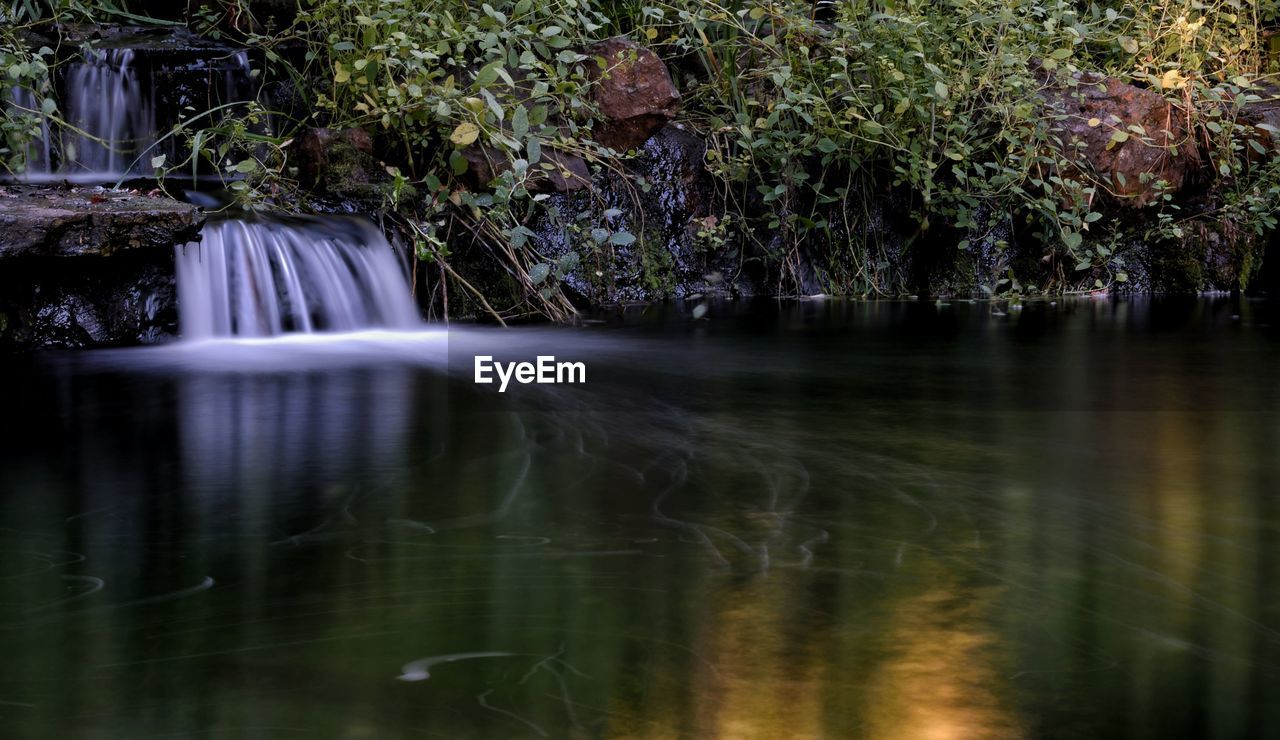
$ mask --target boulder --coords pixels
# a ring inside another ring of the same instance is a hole
[[[1236,124],[1245,127],[1241,133],[1244,145],[1249,147],[1245,154],[1255,161],[1267,160],[1268,156],[1259,152],[1248,143],[1250,139],[1257,141],[1265,151],[1273,153],[1280,145],[1280,136],[1276,136],[1280,129],[1280,89],[1268,85],[1257,100],[1245,103],[1240,109],[1236,118]]]
[[[305,188],[326,193],[340,193],[366,188],[382,175],[373,154],[373,138],[363,129],[334,130],[327,128],[307,128],[293,140],[290,151],[293,163],[297,167],[299,183]]]
[[[1185,115],[1161,95],[1100,74],[1080,72],[1066,83],[1050,77],[1041,94],[1067,157],[1079,162],[1078,169],[1103,181],[1121,207],[1139,208],[1151,202],[1157,195],[1156,183],[1163,180],[1174,193],[1181,190],[1199,165],[1199,154],[1185,123]],[[1135,132],[1136,125],[1145,135]]]
[[[198,207],[165,197],[96,188],[52,189],[8,186],[0,189],[0,259],[31,256],[72,257],[94,255],[105,256],[123,250],[169,247],[196,239],[204,218]]]
[[[533,165],[534,174],[527,185],[530,192],[570,192],[590,187],[592,179],[589,167],[582,157],[550,149],[544,149],[539,163]],[[483,187],[513,167],[510,157],[494,147],[477,143],[465,148],[462,153],[468,164],[468,174],[472,186]]]
[[[96,188],[61,189],[9,186],[0,188],[0,350],[42,347],[81,347],[159,342],[177,332],[173,263],[174,246],[197,239],[204,217],[198,207],[164,197]]]
[[[679,108],[680,96],[664,63],[650,50],[622,37],[615,37],[596,44],[587,52],[602,61],[600,66],[588,65],[594,85],[592,95],[601,117],[594,131],[594,139],[602,145],[621,151],[636,149],[674,118]]]

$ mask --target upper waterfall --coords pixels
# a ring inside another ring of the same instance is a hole
[[[30,92],[19,88],[7,91],[5,103],[41,116],[42,140],[31,145],[22,179],[30,181],[55,180],[108,183],[127,178],[151,176],[151,160],[163,154],[169,165],[185,160],[191,153],[184,136],[171,133],[175,125],[192,116],[227,105],[254,100],[257,85],[252,75],[249,54],[244,50],[214,45],[179,32],[159,36],[136,30],[108,39],[96,48],[86,48],[79,59],[68,62],[57,86],[57,98],[66,126],[52,126]]]
[[[228,220],[206,225],[201,241],[176,248],[180,331],[184,339],[269,336],[290,332],[347,331],[371,327],[412,328],[420,323],[404,269],[392,245],[370,224],[352,218],[293,218],[285,220]]]

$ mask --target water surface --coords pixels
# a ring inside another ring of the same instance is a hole
[[[8,363],[0,483],[0,726],[7,737],[954,738],[1236,738],[1280,735],[1280,602],[1268,588],[1280,573],[1280,334],[1270,305],[1208,300],[1188,303],[1068,302],[1013,311],[987,304],[819,303],[719,306],[698,323],[674,308],[647,308],[580,329],[455,330],[48,355]],[[517,387],[502,395],[469,382],[475,352],[525,358],[541,353],[588,363],[588,385]]]

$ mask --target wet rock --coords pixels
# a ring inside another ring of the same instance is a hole
[[[557,195],[547,202],[553,209],[553,216],[533,225],[540,247],[560,265],[571,266],[563,280],[572,293],[595,304],[614,304],[707,294],[755,293],[754,286],[737,282],[742,264],[736,245],[726,243],[722,235],[729,233],[725,205],[716,197],[714,185],[704,166],[706,141],[690,132],[671,125],[648,140],[634,158],[625,162],[625,174],[606,170],[595,177],[591,191]],[[595,236],[625,231],[635,237],[633,242],[615,243]]]
[[[177,307],[172,248],[128,251],[111,256],[59,257],[25,256],[5,260],[0,275],[0,350],[24,350],[36,348],[73,348],[151,344],[177,336]]]
[[[196,239],[204,217],[196,206],[164,197],[94,188],[54,189],[9,186],[0,190],[0,259],[31,256],[69,257],[112,254],[118,251],[166,247]]]
[[[290,149],[291,161],[297,169],[298,182],[312,194],[312,206],[324,211],[349,212],[372,212],[382,207],[391,182],[391,176],[375,156],[374,142],[370,134],[362,129],[335,130],[327,128],[309,128],[296,136]]]
[[[596,44],[587,53],[603,60],[603,67],[588,66],[595,85],[592,94],[602,119],[594,131],[594,138],[600,144],[621,151],[636,149],[674,118],[679,108],[680,96],[664,63],[651,51],[623,37],[615,37]]]
[[[1243,128],[1239,133],[1246,148],[1245,153],[1253,161],[1266,161],[1273,156],[1280,145],[1280,88],[1269,87],[1264,89],[1258,100],[1248,102],[1241,107],[1235,123]],[[1263,151],[1258,151],[1250,142],[1254,140]]]
[[[1081,162],[1086,175],[1099,177],[1115,195],[1114,202],[1121,207],[1141,208],[1157,196],[1157,182],[1163,181],[1171,192],[1181,191],[1199,164],[1199,154],[1185,127],[1185,116],[1161,95],[1100,74],[1081,72],[1065,80],[1052,78],[1041,94],[1055,120],[1054,129],[1068,158]]]
[[[547,148],[543,150],[541,161],[533,166],[533,174],[528,183],[528,190],[535,193],[550,192],[570,192],[587,188],[591,185],[591,173],[586,161],[582,157]],[[468,178],[474,187],[484,187],[513,167],[511,158],[499,150],[484,144],[474,144],[461,151],[468,164]]]
[[[373,156],[373,142],[369,134],[361,129],[334,130],[327,128],[308,128],[294,138],[291,149],[292,160],[298,171],[298,181],[304,188],[324,192],[342,192],[368,186],[375,176],[377,164]]]
[[[1192,295],[1205,291],[1240,292],[1256,287],[1263,263],[1267,240],[1251,231],[1243,231],[1231,222],[1197,216],[1183,223],[1185,238],[1136,245],[1130,252],[1126,263],[1131,264],[1129,291],[1148,292],[1172,295]]]

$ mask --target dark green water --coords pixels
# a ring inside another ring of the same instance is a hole
[[[1272,306],[1224,301],[1175,304],[1080,302],[1000,314],[987,305],[813,303],[716,311],[697,324],[667,308],[580,330],[457,331],[449,340],[450,374],[420,344],[60,354],[7,363],[0,477],[0,736],[24,738],[512,738],[1278,738],[1280,730],[1280,447],[1280,316]],[[503,396],[469,382],[471,353],[495,347],[525,358],[540,352],[588,363],[588,385],[516,388]]]

